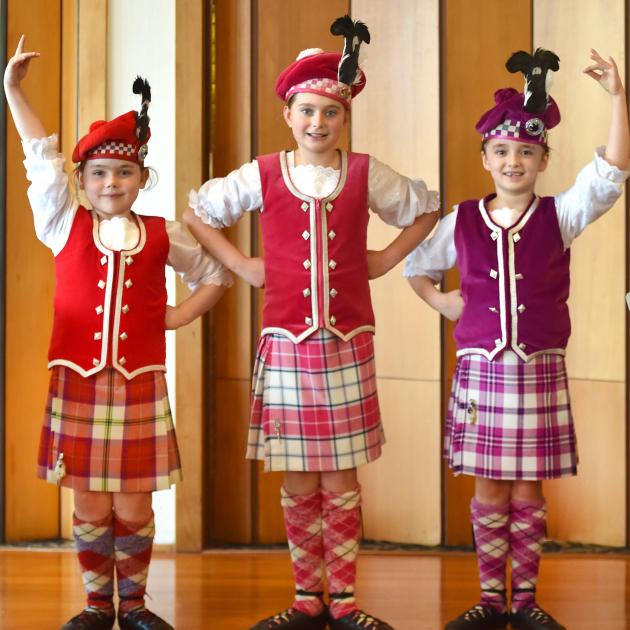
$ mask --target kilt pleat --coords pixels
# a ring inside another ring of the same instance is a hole
[[[575,432],[570,404],[564,357],[556,354],[542,354],[525,363],[514,353],[508,350],[499,360],[489,361],[481,355],[472,354],[459,357],[454,375],[445,428],[444,455],[455,474],[465,474],[492,479],[517,480],[543,480],[576,474],[578,461]]]
[[[38,459],[38,477],[57,484],[54,471],[58,457],[62,454],[67,473],[60,484],[77,490],[113,492],[144,492],[168,488],[171,484],[181,480],[181,465],[168,397],[164,373],[156,371],[141,374],[129,380],[112,368],[107,368],[89,377],[84,377],[65,366],[54,366],[51,371],[48,397],[40,440]]]
[[[353,468],[379,457],[384,440],[377,394],[374,360],[373,337],[372,333],[362,333],[345,342],[326,330],[320,330],[298,344],[280,334],[269,334],[262,337],[259,343],[253,374],[251,414],[248,438],[247,458],[264,460],[266,470],[303,471],[331,471]]]

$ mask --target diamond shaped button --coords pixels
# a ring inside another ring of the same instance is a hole
[[[336,268],[337,264],[335,260],[333,259],[331,259],[329,263],[329,267],[334,270]]]
[[[309,259],[305,259],[303,263],[303,267],[307,270],[310,269],[311,265],[311,263]]]

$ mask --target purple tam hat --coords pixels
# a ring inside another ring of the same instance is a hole
[[[495,106],[484,114],[476,125],[476,130],[482,134],[484,140],[496,137],[533,144],[547,145],[547,131],[557,125],[561,118],[557,104],[548,93],[553,72],[559,70],[559,58],[553,52],[540,48],[532,55],[523,51],[515,52],[505,64],[510,73],[519,71],[524,74],[526,82],[524,93],[520,93],[513,88],[498,89],[494,94]]]

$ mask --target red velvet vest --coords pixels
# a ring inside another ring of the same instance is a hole
[[[265,266],[265,300],[263,310],[262,334],[276,332],[287,336],[296,344],[320,328],[325,328],[346,341],[362,331],[374,332],[374,317],[371,302],[367,265],[368,187],[369,155],[342,152],[340,178],[335,190],[324,199],[311,198],[298,191],[291,181],[285,152],[257,157],[262,186],[263,208],[260,216]]]
[[[564,354],[571,328],[567,303],[570,283],[570,251],[564,248],[553,197],[535,198],[529,208],[514,225],[506,229],[494,223],[486,209],[487,198],[483,200],[474,200],[461,203],[458,208],[455,231],[458,267],[460,271],[462,296],[466,305],[454,331],[458,354],[478,353],[492,359],[506,348],[510,348],[525,360],[544,352]]]
[[[99,238],[97,217],[81,206],[77,211],[67,243],[55,259],[56,285],[54,301],[54,319],[49,354],[49,367],[63,364],[85,377],[98,372],[106,366],[112,366],[129,379],[141,373],[156,370],[165,371],[165,316],[167,299],[164,268],[168,257],[169,241],[163,218],[135,215],[140,231],[139,243],[132,249],[116,253],[104,247]]]

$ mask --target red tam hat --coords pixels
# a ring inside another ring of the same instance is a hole
[[[276,81],[275,90],[279,98],[286,101],[295,93],[314,93],[334,99],[348,108],[352,98],[362,91],[366,83],[365,75],[358,65],[359,51],[361,43],[370,43],[370,36],[367,26],[359,21],[354,21],[347,15],[335,20],[330,28],[331,34],[345,37],[343,54],[325,52],[317,47],[302,51],[294,62],[281,73]]]
[[[142,164],[148,152],[147,144],[151,134],[147,112],[151,97],[149,83],[139,77],[134,81],[133,92],[142,95],[142,106],[140,112],[130,111],[110,121],[99,120],[92,123],[89,128],[89,132],[79,140],[72,153],[72,160],[77,163],[82,161],[101,158],[118,159]]]
[[[340,53],[326,52],[318,48],[302,51],[296,61],[283,70],[275,83],[275,92],[280,99],[287,101],[293,94],[302,93],[313,93],[331,98],[343,104],[346,108],[350,106],[351,99],[362,91],[366,83],[366,76],[360,69],[360,80],[350,86],[338,81],[338,68],[342,57]]]

